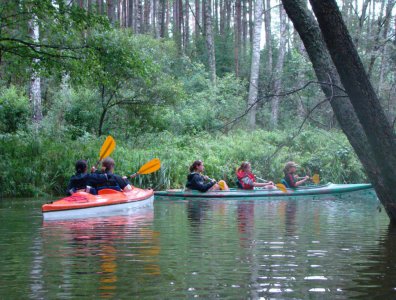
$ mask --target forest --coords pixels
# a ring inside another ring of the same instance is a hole
[[[162,168],[158,173],[138,177],[132,184],[158,189],[183,187],[189,166],[195,159],[204,159],[208,176],[225,180],[233,187],[236,167],[244,160],[250,161],[257,175],[276,182],[283,176],[282,170],[285,161],[294,160],[300,164],[302,175],[320,174],[322,182],[348,183],[369,182],[375,172],[386,173],[365,159],[364,140],[344,128],[354,128],[353,118],[346,115],[349,109],[344,107],[348,94],[354,104],[344,79],[346,75],[339,72],[342,81],[330,71],[320,73],[319,62],[312,59],[314,49],[306,46],[304,22],[298,23],[297,9],[314,23],[318,12],[312,0],[217,0],[2,0],[0,6],[0,174],[0,197],[64,195],[68,178],[74,173],[74,164],[77,159],[87,159],[92,166],[98,158],[100,147],[107,135],[112,135],[118,143],[112,156],[116,162],[116,172],[125,175],[135,173],[142,164],[155,157],[161,158]],[[385,116],[370,114],[388,123],[393,134],[389,139],[394,143],[396,116],[396,35],[395,0],[337,0],[337,5]]]

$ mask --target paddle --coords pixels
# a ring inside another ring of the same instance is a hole
[[[116,144],[115,140],[111,136],[107,136],[107,137],[102,146],[100,150],[99,159],[96,164],[95,167],[96,168],[103,159],[107,157],[112,153],[115,148]]]
[[[265,183],[268,182],[268,181],[257,176],[254,176],[259,180],[260,180]]]
[[[161,168],[161,163],[159,159],[157,158],[155,158],[146,163],[135,173],[130,176],[130,178],[133,178],[139,175],[152,173],[156,171]]]

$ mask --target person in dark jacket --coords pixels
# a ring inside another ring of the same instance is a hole
[[[304,177],[300,180],[298,180],[299,178],[297,174],[295,174],[297,170],[298,165],[294,162],[290,161],[285,164],[284,171],[285,176],[282,182],[286,187],[291,188],[295,188],[306,182],[309,178],[309,176]]]
[[[101,174],[97,174],[93,173],[87,174],[87,162],[84,160],[78,160],[75,166],[76,174],[71,177],[68,184],[66,191],[67,195],[70,195],[78,191],[84,191],[96,194],[95,188],[91,188],[99,184],[107,182],[107,175]]]
[[[215,180],[201,174],[204,170],[204,166],[203,161],[199,160],[195,160],[189,169],[190,173],[187,178],[186,188],[203,192],[209,191],[222,190],[227,190],[229,189],[226,183],[222,179],[218,184]]]
[[[107,175],[107,181],[96,186],[97,189],[100,190],[106,188],[108,188],[120,191],[125,191],[132,190],[132,187],[130,183],[127,179],[126,177],[122,177],[116,174],[114,174],[115,163],[113,159],[109,157],[108,157],[103,160],[102,165],[102,172]]]

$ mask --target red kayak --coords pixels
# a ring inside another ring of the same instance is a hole
[[[58,219],[82,218],[87,217],[111,215],[122,213],[153,205],[154,193],[152,189],[141,189],[134,187],[131,191],[125,192],[121,192],[110,189],[104,189],[99,191],[98,195],[94,195],[84,192],[77,192],[70,196],[42,206],[43,216],[45,220]]]

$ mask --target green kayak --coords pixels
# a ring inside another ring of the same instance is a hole
[[[335,195],[352,192],[372,189],[372,184],[335,184],[329,183],[322,185],[317,185],[302,187],[295,189],[289,189],[285,192],[278,190],[271,190],[259,188],[253,190],[231,189],[227,191],[201,192],[193,190],[173,189],[162,191],[156,191],[154,196],[161,197],[203,198],[241,198],[252,197],[256,198],[273,197],[278,197],[322,195]]]

